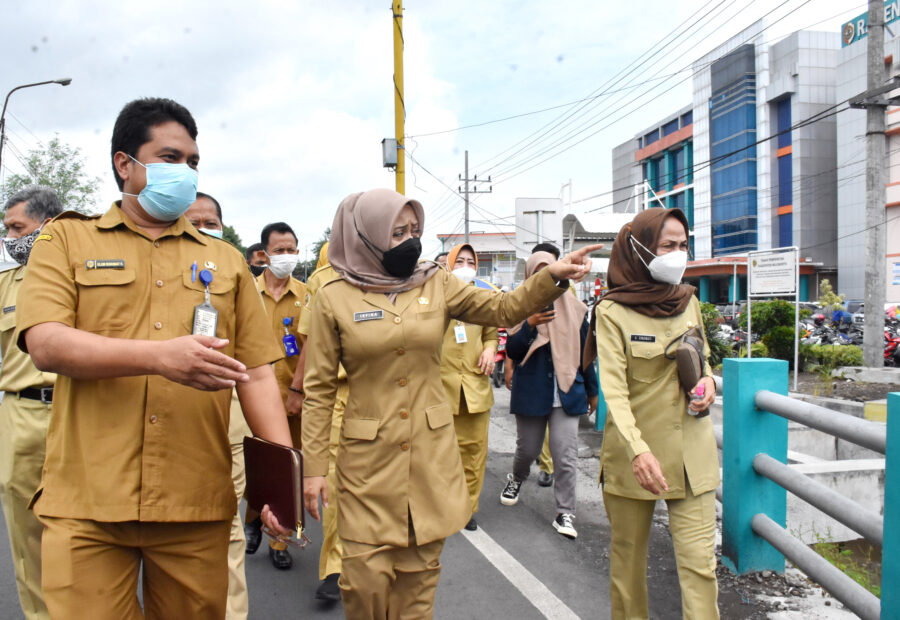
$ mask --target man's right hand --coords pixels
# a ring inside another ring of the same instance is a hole
[[[198,389],[208,391],[213,391],[233,388],[237,383],[250,381],[244,364],[216,350],[224,347],[228,344],[228,340],[206,336],[190,335],[159,342],[159,347],[156,363],[156,373],[172,381]]]
[[[298,416],[301,414],[304,400],[304,395],[289,389],[285,405],[288,415],[293,416]]]
[[[323,507],[328,508],[328,496],[326,480],[325,476],[304,476],[303,483],[304,505],[308,513],[316,520],[320,520],[319,507],[319,498],[321,497]]]
[[[551,321],[555,318],[555,310],[548,310],[550,311],[536,313],[528,317],[527,322],[532,328],[537,326],[543,324],[547,323]]]

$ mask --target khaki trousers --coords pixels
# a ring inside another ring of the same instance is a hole
[[[46,603],[53,620],[79,620],[85,618],[96,620],[168,619],[181,618],[221,620],[225,614],[228,585],[227,555],[230,521],[177,523],[159,522],[134,522],[110,523],[85,520],[43,517],[44,531],[42,544],[43,588]],[[137,596],[138,574],[143,567],[143,613]]]
[[[460,396],[459,415],[454,416],[454,422],[460,454],[470,498],[472,505],[472,513],[478,513],[479,499],[483,484],[488,450],[488,436],[490,420],[490,411],[470,413],[467,408],[465,398]]]
[[[329,506],[323,509],[322,517],[323,537],[319,562],[319,579],[324,580],[329,574],[341,574],[342,544],[337,532],[338,496],[336,481],[336,459],[340,438],[343,416],[349,394],[349,387],[346,381],[341,381],[338,386],[333,414],[329,448],[329,466],[326,478]]]
[[[342,568],[339,584],[342,591],[342,599],[346,618],[353,620],[429,620],[433,618],[433,605],[441,569],[439,558],[445,540],[418,546],[411,529],[408,547],[380,546],[342,540],[343,549]]]
[[[545,433],[542,449],[538,458],[540,471],[550,474],[554,474],[554,467],[549,445],[549,424]]]
[[[689,488],[684,499],[666,500],[669,517],[669,526],[674,546],[682,599],[682,614],[685,619],[718,619],[715,544],[715,498],[713,490],[694,497]],[[610,595],[613,620],[648,619],[647,571],[648,539],[655,501],[627,498],[603,492],[604,502],[611,528],[610,559]]]
[[[239,508],[237,507],[231,523],[228,551],[228,593],[226,605],[226,620],[246,620],[249,610],[249,601],[245,569],[245,562],[246,540]],[[242,498],[246,484],[243,450],[243,444],[231,444],[232,456],[232,477],[236,498]]]
[[[19,601],[25,617],[29,620],[49,618],[41,587],[41,540],[43,526],[28,508],[28,504],[39,486],[45,453],[46,436],[51,414],[51,406],[36,400],[6,394],[0,404],[0,499],[6,520],[15,570]]]

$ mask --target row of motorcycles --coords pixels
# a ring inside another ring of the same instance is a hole
[[[816,314],[800,321],[800,342],[804,344],[817,345],[852,345],[863,346],[863,330],[861,325],[846,321],[835,323],[827,321],[823,314]],[[888,367],[900,367],[900,319],[886,316],[884,331],[884,365]],[[746,331],[732,328],[728,323],[719,326],[719,337],[732,344],[732,348],[737,352],[742,346],[746,346],[747,338]],[[759,334],[753,334],[753,342],[757,342],[760,338]]]

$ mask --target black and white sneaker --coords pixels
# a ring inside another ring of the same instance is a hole
[[[507,476],[508,482],[501,494],[501,503],[506,506],[511,506],[517,503],[522,482],[515,479],[514,474],[510,473]]]
[[[577,532],[574,527],[574,515],[567,513],[560,513],[553,522],[553,526],[559,534],[571,539],[577,538]]]

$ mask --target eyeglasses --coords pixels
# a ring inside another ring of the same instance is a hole
[[[299,538],[295,538],[279,534],[265,525],[263,525],[262,530],[266,535],[277,542],[283,543],[289,545],[302,549],[310,543],[311,541],[302,530],[299,533]]]

